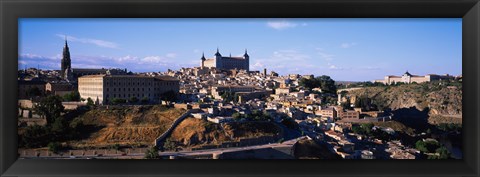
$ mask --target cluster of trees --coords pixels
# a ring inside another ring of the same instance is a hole
[[[370,98],[366,96],[360,96],[359,98],[358,96],[354,103],[354,107],[361,108],[366,111],[375,111],[379,110],[381,111],[385,109],[386,108],[386,104],[383,100],[375,98],[375,99]]]
[[[430,155],[429,154],[428,159],[448,159],[450,156],[450,152],[445,148],[447,147],[442,146],[436,141],[428,141],[418,140],[415,144],[416,149],[424,153],[438,153],[438,157],[437,155]]]
[[[81,98],[79,92],[75,92],[77,91],[73,92],[72,92],[64,95],[63,97],[63,101],[81,101]]]
[[[361,124],[356,124],[352,125],[352,132],[353,132],[360,135],[365,135],[369,137],[373,137],[382,140],[386,140],[388,141],[396,138],[397,137],[393,136],[382,130],[378,129],[373,130],[374,125],[371,123],[365,123]]]
[[[44,98],[34,107],[34,111],[38,114],[45,117],[47,123],[46,126],[42,126],[36,125],[26,127],[23,133],[19,139],[19,147],[33,148],[44,147],[48,145],[49,149],[55,152],[59,150],[61,146],[58,142],[59,142],[75,138],[78,134],[80,128],[82,127],[83,123],[78,121],[74,122],[68,120],[62,114],[65,112],[64,107],[62,104],[62,99],[60,96],[52,95]]]
[[[283,119],[282,119],[280,123],[286,126],[287,128],[295,130],[299,130],[299,126],[298,123],[294,122],[296,121],[291,118],[285,118]]]
[[[448,123],[440,123],[437,127],[438,129],[448,132],[454,131],[461,132],[462,130],[462,124]]]
[[[322,92],[336,94],[336,87],[335,82],[334,80],[330,78],[330,76],[323,75],[311,79],[305,78],[300,79],[299,84],[299,85],[304,87],[310,90],[314,88],[321,88],[322,90]]]
[[[160,157],[158,153],[157,147],[155,146],[154,146],[150,148],[145,152],[145,154],[144,158],[149,159],[158,159]]]
[[[267,112],[265,111],[253,110],[251,113],[243,115],[237,112],[232,114],[232,116],[235,120],[239,120],[244,118],[244,119],[252,121],[269,121],[273,120],[272,116]]]
[[[239,97],[237,93],[234,93],[229,91],[225,91],[220,94],[222,95],[220,95],[225,102],[238,102],[238,97]]]
[[[26,92],[26,96],[30,98],[33,97],[38,96],[42,96],[42,91],[37,87],[33,87],[28,89],[24,92]]]

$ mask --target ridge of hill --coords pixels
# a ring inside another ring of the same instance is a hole
[[[432,124],[447,123],[461,123],[462,117],[462,85],[458,83],[452,84],[446,84],[442,82],[428,82],[430,83],[414,84],[405,84],[394,86],[379,86],[365,87],[361,89],[349,91],[346,95],[348,97],[358,99],[358,98],[367,97],[371,99],[373,103],[381,107],[389,109],[396,114],[397,118],[414,117],[418,116],[423,117],[427,117],[428,123]]]

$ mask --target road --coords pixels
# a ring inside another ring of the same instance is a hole
[[[281,143],[276,143],[260,145],[252,146],[238,147],[224,148],[210,149],[191,151],[166,152],[159,152],[159,156],[194,156],[207,155],[224,152],[228,152],[241,151],[269,148],[292,147],[297,141],[306,137],[299,137],[299,138],[288,140]],[[19,157],[25,159],[79,159],[143,159],[145,154],[143,153],[131,153],[123,155],[118,154],[96,155],[74,156],[53,157],[49,156],[29,157]]]

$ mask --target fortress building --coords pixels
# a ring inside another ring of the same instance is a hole
[[[246,49],[244,55],[240,57],[233,57],[230,55],[229,57],[225,57],[220,54],[218,49],[217,47],[217,51],[214,55],[214,58],[209,59],[205,58],[204,54],[202,54],[201,63],[201,67],[214,67],[218,69],[228,70],[235,69],[244,70],[249,71],[249,56]]]
[[[420,83],[433,81],[438,80],[443,80],[454,79],[454,76],[448,75],[449,74],[442,75],[432,74],[428,74],[424,76],[413,75],[411,74],[407,71],[401,76],[392,76],[394,75],[385,76],[384,79],[380,80],[374,80],[371,82],[377,82],[387,84],[392,84],[399,83],[399,82],[408,84],[413,83]]]

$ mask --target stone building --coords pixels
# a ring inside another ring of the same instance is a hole
[[[218,48],[217,47],[217,51],[214,55],[214,58],[208,59],[206,59],[204,55],[202,55],[201,62],[201,67],[215,67],[215,68],[224,70],[239,69],[249,71],[249,56],[246,49],[244,55],[240,57],[232,57],[231,55],[228,57],[222,56],[219,52]]]
[[[395,76],[393,75],[385,76],[383,80],[374,80],[371,82],[377,82],[385,84],[405,83],[407,84],[414,83],[420,83],[433,81],[438,80],[445,80],[452,79],[456,78],[452,76],[447,74],[444,75],[430,74],[423,76],[414,75],[410,74],[407,70],[402,76]]]
[[[30,98],[28,97],[36,96],[31,94],[38,94],[40,95],[45,93],[45,82],[39,79],[39,78],[35,78],[31,80],[18,80],[18,98],[21,99]]]
[[[64,95],[72,92],[75,91],[76,88],[77,87],[72,84],[68,82],[50,82],[45,85],[45,89],[47,93],[55,95],[63,96]]]
[[[139,75],[86,75],[78,78],[78,88],[81,98],[86,99],[91,98],[94,102],[98,102],[100,104],[108,104],[113,98],[118,98],[127,100],[135,96],[139,100],[147,97],[149,101],[158,102],[163,93],[170,91],[172,91],[177,95],[179,91],[179,80],[169,76],[155,76],[155,77]]]
[[[216,98],[220,98],[222,93],[227,92],[235,93],[240,92],[253,92],[255,91],[255,87],[251,86],[213,86],[211,90],[212,95]]]

